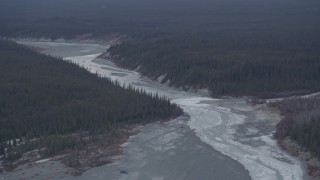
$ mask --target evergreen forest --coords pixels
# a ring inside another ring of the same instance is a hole
[[[19,156],[24,151],[36,148],[46,148],[46,154],[50,155],[69,148],[75,148],[79,145],[83,146],[85,142],[83,142],[84,137],[92,136],[96,136],[103,134],[105,141],[112,141],[117,135],[120,129],[135,125],[148,123],[157,120],[164,120],[181,114],[181,110],[176,105],[172,104],[166,98],[148,94],[141,90],[135,89],[131,86],[124,88],[120,86],[118,82],[112,82],[108,79],[99,77],[76,65],[58,58],[54,58],[49,56],[40,54],[28,48],[10,41],[0,40],[0,156],[7,149],[7,158],[12,160],[16,153],[10,156],[10,149],[19,143],[23,144]],[[80,133],[83,137],[73,136]]]
[[[320,25],[319,21],[320,13],[320,1],[316,0],[212,0],[126,0],[122,1],[114,0],[58,0],[54,1],[46,0],[3,0],[0,9],[0,36],[7,37],[49,38],[53,39],[102,38],[107,36],[126,35],[121,43],[112,47],[109,52],[114,58],[117,64],[133,69],[140,67],[140,73],[153,78],[166,75],[162,82],[169,82],[173,86],[188,88],[208,88],[213,96],[258,96],[263,97],[288,96],[294,94],[304,94],[320,90],[319,76],[320,72]]]
[[[279,108],[285,117],[277,126],[277,131],[275,135],[276,139],[282,140],[287,137],[289,137],[294,140],[308,151],[312,152],[314,154],[318,157],[320,157],[320,96],[309,98],[298,98],[288,99],[281,102],[276,103],[272,103],[271,105]]]
[[[260,98],[280,97],[320,92],[320,0],[314,0],[53,0],[0,0],[0,36],[17,38],[80,39],[107,39],[114,36],[122,36],[121,42],[112,46],[105,55],[111,57],[116,64],[131,69],[137,70],[144,75],[156,79],[161,76],[162,82],[177,87],[181,87],[186,90],[207,88],[213,97],[236,96],[252,96]],[[131,87],[124,89],[118,84],[89,73],[73,64],[67,63],[59,59],[39,54],[11,42],[0,41],[0,154],[8,147],[8,140],[13,140],[12,144],[16,144],[16,139],[45,137],[41,144],[56,152],[53,145],[45,142],[65,142],[66,146],[60,145],[61,149],[77,146],[78,141],[61,135],[84,131],[90,134],[98,134],[106,131],[110,138],[125,124],[145,123],[155,119],[166,119],[182,112],[165,98],[150,95]],[[280,139],[290,137],[315,154],[320,155],[319,97],[309,99],[290,99],[276,105],[286,116],[278,125],[276,136]]]

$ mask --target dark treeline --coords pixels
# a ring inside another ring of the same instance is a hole
[[[284,115],[284,119],[280,121],[280,122],[277,126],[277,130],[275,136],[277,139],[282,140],[287,137],[289,137],[297,142],[303,147],[307,150],[313,153],[318,157],[320,157],[320,97],[307,98],[306,99],[298,98],[285,100],[279,103],[272,103],[271,105],[279,108]]]
[[[117,134],[117,131],[125,126],[150,122],[155,120],[166,119],[181,113],[181,110],[177,106],[170,103],[168,99],[154,95],[149,95],[142,91],[129,87],[126,89],[122,88],[118,83],[114,83],[109,80],[90,73],[74,64],[68,63],[61,59],[39,54],[27,48],[12,42],[0,40],[0,154],[4,152],[4,147],[13,146],[17,143],[16,140],[22,140],[26,141],[39,137],[47,137],[46,141],[51,145],[46,144],[46,147],[51,147],[55,149],[64,149],[64,147],[72,147],[80,140],[77,136],[72,139],[76,140],[69,142],[71,138],[60,138],[61,136],[76,133],[84,132],[88,135],[93,135],[108,134],[110,139]],[[65,144],[58,147],[59,142],[55,139],[60,139],[60,144]],[[33,140],[29,143],[35,143]]]
[[[118,64],[131,68],[141,67],[140,71],[145,75],[155,78],[163,74],[167,75],[164,81],[169,79],[173,85],[185,87],[209,88],[213,96],[230,95],[240,96],[245,95],[276,96],[293,93],[304,93],[320,90],[319,80],[320,66],[319,62],[320,52],[320,26],[318,22],[320,15],[320,0],[270,0],[266,1],[258,0],[165,0],[161,1],[153,0],[126,0],[122,1],[114,0],[94,0],[90,1],[82,0],[59,0],[55,1],[43,0],[3,0],[0,10],[0,35],[5,36],[22,37],[75,38],[81,35],[90,34],[94,37],[101,37],[109,33],[119,33],[129,35],[128,39],[123,44],[114,46],[110,50],[111,55],[118,58]]]
[[[117,63],[126,67],[134,69],[138,67],[143,74],[154,78],[166,74],[164,81],[170,80],[172,85],[199,88],[209,88],[213,96],[229,95],[240,96],[244,95],[273,96],[282,96],[294,93],[306,93],[320,90],[320,36],[319,32],[320,26],[318,22],[320,15],[319,7],[320,3],[312,0],[308,1],[295,0],[291,1],[253,1],[249,0],[237,1],[221,1],[217,0],[212,2],[197,1],[192,4],[196,7],[188,12],[184,11],[188,4],[179,9],[182,14],[173,17],[172,21],[176,22],[176,28],[169,33],[161,35],[128,40],[124,43],[113,46],[109,51],[111,56],[115,57]],[[177,21],[177,16],[187,21]]]
[[[292,46],[291,40],[284,44],[285,48],[280,47],[277,43],[268,43],[263,47],[259,47],[252,44],[243,47],[242,42],[235,42],[228,47],[221,47],[224,40],[218,37],[212,37],[208,34],[209,39],[202,42],[198,39],[188,40],[188,38],[175,40],[176,39],[157,40],[150,42],[145,42],[137,43],[137,41],[129,42],[113,46],[109,51],[116,63],[123,66],[133,69],[140,67],[139,71],[143,74],[150,77],[155,78],[165,74],[167,76],[161,81],[165,82],[169,80],[172,85],[189,88],[209,88],[213,96],[230,95],[236,96],[249,95],[264,97],[290,95],[290,93],[308,93],[320,90],[320,46],[316,51],[316,48],[309,46],[296,47],[296,45]]]
[[[139,68],[142,74],[154,78],[165,75],[163,82],[170,80],[171,85],[189,88],[208,88],[213,96],[231,95],[235,96],[250,95],[264,97],[309,93],[320,90],[320,0],[314,0],[101,0],[0,0],[0,36],[11,37],[40,37],[56,39],[62,37],[69,39],[82,37],[101,38],[110,33],[118,33],[128,35],[124,42],[110,48],[109,52],[117,64],[133,69]],[[41,141],[29,143],[31,147],[42,145],[49,147],[49,154],[67,147],[74,147],[86,143],[77,137],[58,135],[83,130],[93,134],[106,130],[110,134],[123,123],[135,123],[156,118],[165,118],[179,111],[166,100],[158,97],[151,97],[141,92],[127,91],[108,81],[89,74],[84,70],[50,57],[37,54],[14,44],[1,42],[0,65],[0,143],[11,138],[46,136]],[[278,126],[276,136],[281,139],[288,136],[319,156],[319,99],[285,101],[279,105],[286,117]],[[4,145],[0,145],[0,155]]]

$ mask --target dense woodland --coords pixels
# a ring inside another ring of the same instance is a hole
[[[299,143],[303,147],[313,153],[320,158],[320,96],[310,98],[298,98],[288,99],[281,102],[276,103],[272,103],[271,106],[277,107],[281,110],[284,115],[284,119],[277,125],[277,130],[274,136],[280,140],[283,140],[284,138],[289,137]]]
[[[139,68],[139,72],[150,77],[156,78],[162,75],[166,75],[162,82],[170,81],[171,85],[189,88],[209,88],[212,96],[230,95],[235,96],[251,95],[263,97],[271,97],[289,95],[293,93],[308,93],[320,90],[320,45],[317,50],[311,46],[293,47],[287,47],[283,48],[270,44],[262,48],[254,46],[253,44],[243,47],[240,42],[236,48],[236,43],[230,47],[222,47],[212,38],[204,43],[199,40],[157,40],[146,43],[129,42],[113,46],[109,51],[111,55],[117,64],[133,69]],[[196,50],[194,45],[188,45],[196,42]]]
[[[208,88],[213,96],[251,96],[270,97],[309,93],[320,90],[320,0],[314,0],[120,0],[0,0],[0,36],[11,37],[40,37],[56,39],[61,37],[69,39],[82,37],[102,38],[110,34],[122,34],[128,36],[121,44],[115,45],[108,52],[114,59],[117,64],[133,69],[138,69],[142,74],[154,78],[166,75],[162,82],[168,82],[172,85],[187,88]],[[50,133],[64,133],[83,129],[91,131],[99,131],[116,123],[102,119],[118,119],[122,122],[135,117],[139,122],[144,117],[169,115],[174,108],[165,100],[156,101],[155,99],[140,93],[140,100],[143,96],[145,101],[135,101],[136,93],[115,87],[108,82],[88,74],[72,65],[54,61],[53,67],[60,69],[60,73],[47,70],[41,73],[47,74],[55,72],[55,76],[38,76],[38,70],[30,74],[33,78],[49,83],[41,85],[45,91],[24,98],[23,93],[30,93],[33,86],[29,84],[27,89],[22,89],[15,82],[0,88],[9,89],[3,97],[13,97],[8,101],[0,101],[0,107],[4,106],[2,102],[21,111],[20,115],[13,112],[9,122],[9,111],[1,108],[1,114],[7,115],[0,120],[7,123],[1,127],[4,139],[15,137],[41,135],[49,125],[55,129],[49,128]],[[295,112],[279,124],[278,136],[282,138],[289,136],[315,153],[319,153],[319,106],[315,105],[318,100],[293,100],[280,104],[284,112],[289,111]],[[20,72],[26,71],[27,64],[19,64],[19,71],[10,70],[9,66],[14,66],[7,62],[6,66],[0,66],[2,73],[16,72],[17,82],[24,83],[27,76],[18,77]],[[64,73],[74,73],[76,71],[86,77],[71,76],[79,83],[71,83]],[[120,91],[116,93],[117,101],[110,97],[108,91],[103,91],[109,86]],[[100,111],[111,104],[103,104],[107,98],[116,104],[108,111]],[[12,124],[18,121],[23,123],[19,124],[19,130],[7,131]],[[88,116],[95,122],[104,121],[104,126],[95,127],[98,123],[88,124]],[[49,103],[54,105],[48,112],[39,114]],[[167,108],[158,108],[153,112],[155,106],[162,106],[160,102],[167,104]],[[32,54],[29,50],[21,49],[22,55],[27,52]],[[45,92],[52,94],[53,99],[48,98]],[[59,119],[64,125],[57,123],[53,119]],[[63,89],[52,92],[52,87]],[[68,85],[67,90],[58,84]],[[38,123],[47,118],[46,124]],[[129,98],[132,104],[124,103]],[[32,108],[26,108],[27,104],[32,104]],[[134,106],[134,103],[143,103],[139,106]],[[67,92],[69,96],[59,96]],[[18,89],[20,96],[14,94]],[[129,94],[123,97],[119,93]],[[142,111],[140,115],[132,113]],[[73,68],[70,72],[64,69]],[[40,85],[32,81],[36,87]],[[299,108],[297,112],[291,108]],[[46,98],[48,101],[38,101]],[[95,81],[84,80],[91,78]],[[103,81],[107,83],[95,83]]]
[[[35,147],[39,148],[46,147],[46,154],[52,154],[68,148],[73,148],[79,145],[84,146],[84,142],[83,137],[93,136],[93,139],[99,135],[103,135],[105,140],[110,141],[117,136],[119,129],[136,124],[141,124],[150,122],[156,120],[166,119],[181,114],[181,110],[177,106],[170,103],[168,99],[154,95],[149,95],[142,91],[129,87],[125,89],[118,84],[112,82],[108,79],[104,78],[99,78],[96,74],[91,74],[84,69],[60,59],[38,54],[30,49],[11,42],[0,40],[0,155],[4,153],[4,149],[13,147],[19,142],[24,141],[23,150],[30,150]],[[37,137],[39,140],[32,140]],[[80,136],[75,136],[75,134],[80,134]],[[13,158],[8,156],[8,159]]]
[[[273,96],[280,96],[298,93],[306,93],[320,90],[320,33],[320,22],[320,1],[316,0],[241,0],[162,0],[126,0],[122,1],[114,0],[59,0],[55,1],[45,0],[5,0],[0,9],[0,35],[8,37],[23,37],[72,38],[87,37],[98,38],[110,33],[118,33],[128,35],[124,43],[116,45],[109,50],[110,54],[117,59],[117,63],[126,67],[134,69],[140,66],[140,71],[149,77],[156,78],[161,75],[166,75],[165,81],[170,80],[171,85],[189,88],[209,88],[213,96],[229,95],[238,96],[246,95]]]

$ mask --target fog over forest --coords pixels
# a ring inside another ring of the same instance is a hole
[[[107,41],[111,38],[118,38],[118,42],[113,44],[99,57],[109,60],[120,68],[125,68],[129,71],[137,71],[143,76],[175,88],[182,92],[186,90],[208,90],[208,96],[216,98],[232,97],[265,98],[287,97],[314,93],[320,91],[320,0],[314,0],[53,0],[0,0],[0,37],[21,39],[28,38],[36,41],[40,39],[61,40],[96,40]],[[0,101],[0,154],[6,155],[6,148],[12,148],[12,159],[19,158],[25,150],[48,146],[40,142],[21,149],[13,147],[6,142],[14,138],[20,139],[46,136],[51,141],[60,140],[57,144],[63,148],[48,148],[50,154],[79,146],[74,144],[77,140],[70,142],[66,138],[70,133],[84,130],[91,136],[98,136],[108,131],[106,136],[114,140],[113,131],[119,132],[128,125],[142,124],[157,119],[166,119],[183,113],[178,106],[171,104],[170,100],[164,97],[154,96],[131,87],[125,90],[118,84],[105,79],[99,78],[74,65],[55,58],[39,54],[7,40],[0,40],[0,64],[3,64],[0,79]],[[289,137],[318,158],[320,153],[320,127],[319,98],[297,98],[270,105],[280,110],[285,117],[277,127],[276,138],[281,142]],[[45,73],[45,69],[51,69],[50,65],[54,66],[51,73],[61,75],[54,78],[50,73],[43,77],[47,80],[42,106],[37,96],[41,93],[37,89],[44,85],[36,78],[29,78]],[[64,97],[73,88],[87,89],[87,93],[79,91],[70,97],[72,102],[64,100],[58,101],[55,97],[47,95],[52,93],[53,85],[60,87],[59,95]],[[46,115],[37,114],[43,107],[48,107]],[[88,109],[81,116],[75,112],[84,107]],[[57,108],[52,102],[59,104],[63,103],[67,108]],[[28,78],[27,84],[19,84],[22,78]],[[22,68],[31,66],[37,70],[32,71]],[[10,68],[17,69],[20,73],[13,74]],[[35,114],[28,114],[27,108],[33,109]],[[107,99],[114,96],[110,103],[99,99]],[[77,94],[84,100],[81,104],[78,100]],[[69,119],[62,124],[55,120],[62,120]],[[93,124],[86,120],[93,117]],[[129,106],[125,99],[133,101]],[[96,107],[104,106],[108,111]],[[123,101],[117,103],[121,96]],[[73,84],[68,81],[77,82]]]

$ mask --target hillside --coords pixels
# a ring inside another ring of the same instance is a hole
[[[103,142],[111,144],[117,141],[122,132],[122,129],[127,129],[134,125],[144,124],[158,120],[164,120],[181,114],[181,110],[177,106],[170,103],[168,99],[154,95],[149,95],[142,91],[131,87],[125,89],[109,80],[90,73],[74,64],[69,63],[57,58],[39,54],[27,48],[12,42],[0,40],[0,157],[5,153],[4,159],[9,161],[19,158],[24,152],[36,149],[41,149],[40,154],[44,156],[51,155],[70,149],[81,149],[87,144],[98,141],[103,135]]]
[[[229,47],[221,47],[218,43],[227,41],[222,39],[216,41],[208,35],[207,39],[204,44],[201,39],[196,37],[192,40],[184,39],[170,39],[138,42],[132,41],[110,47],[109,52],[114,62],[121,66],[131,69],[138,69],[142,74],[155,79],[162,75],[166,75],[162,80],[163,83],[168,82],[173,86],[183,87],[186,89],[193,88],[197,89],[208,88],[213,96],[217,97],[224,96],[244,96],[273,97],[289,96],[295,94],[304,94],[320,91],[320,54],[316,47],[311,45],[305,46],[303,42],[293,45],[284,43],[283,47],[272,43],[257,47],[253,41],[246,48],[240,43],[235,43]]]
[[[139,67],[142,74],[154,78],[166,75],[165,81],[170,80],[171,85],[187,88],[208,88],[214,96],[230,95],[235,96],[253,96],[270,97],[309,93],[320,90],[319,78],[320,66],[320,39],[319,30],[320,2],[316,0],[303,1],[299,0],[279,0],[262,1],[258,0],[228,1],[216,0],[212,1],[202,0],[198,1],[188,0],[161,1],[151,0],[118,1],[114,0],[95,0],[91,1],[79,0],[62,1],[34,0],[27,1],[15,0],[4,3],[0,8],[0,36],[13,37],[40,37],[57,39],[63,37],[68,39],[79,38],[102,38],[106,36],[123,34],[128,37],[123,44],[113,46],[109,52],[116,59],[118,64],[131,69]]]
[[[143,75],[165,84],[185,90],[208,89],[211,96],[216,98],[233,97],[248,97],[258,103],[267,98],[284,97],[320,92],[320,0],[54,0],[0,0],[0,37],[63,40],[94,40],[117,39],[117,43],[110,47],[101,57],[112,61],[123,68],[138,71]],[[170,103],[168,99],[129,87],[125,89],[118,84],[89,73],[73,64],[65,62],[61,59],[38,54],[27,48],[11,42],[0,40],[0,172],[4,169],[1,163],[12,166],[27,152],[38,158],[69,154],[72,158],[64,159],[67,165],[76,166],[85,161],[89,166],[110,162],[105,157],[119,152],[119,146],[131,133],[132,127],[158,120],[163,120],[178,116],[182,113],[181,109]],[[307,161],[309,175],[320,177],[320,101],[318,97],[306,99],[298,98],[270,104],[282,112],[284,118],[279,122],[275,136],[282,147],[295,155],[300,153]],[[252,148],[240,140],[237,146],[222,148],[223,155],[229,150],[240,151],[246,153],[232,158],[244,164],[251,175],[268,176],[303,179],[293,175],[300,174],[300,161],[296,163],[286,158],[281,158],[278,154],[286,155],[268,138],[264,133],[265,129],[269,130],[269,124],[253,124],[248,117],[244,123],[229,131],[229,124],[234,124],[234,117],[223,114],[224,122],[233,122],[219,128],[205,129],[207,136],[198,136],[211,142],[216,142],[214,149],[219,149],[218,144],[226,141],[225,145],[234,145],[223,137],[239,136],[234,130],[241,131],[242,125],[258,129],[257,134],[267,146],[263,146],[263,150],[256,146]],[[203,112],[196,108],[188,114],[191,121],[197,120],[204,129],[212,123],[212,117],[218,117],[216,112],[219,108],[213,108],[209,103],[210,111]],[[191,110],[201,105],[200,101],[195,106],[183,107]],[[246,134],[254,143],[259,138]],[[222,138],[211,136],[211,129],[213,134],[218,132]],[[88,157],[93,156],[79,161],[79,157]],[[299,169],[290,168],[299,165]],[[292,144],[297,148],[293,151]],[[127,171],[120,171],[126,175]],[[245,145],[243,149],[239,145]]]

